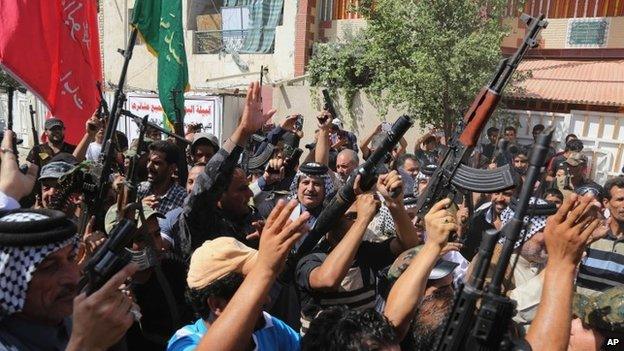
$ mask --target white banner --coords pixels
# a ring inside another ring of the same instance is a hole
[[[184,119],[185,132],[186,126],[193,123],[202,125],[202,132],[211,133],[220,138],[221,124],[222,115],[221,102],[222,98],[218,96],[185,96],[185,107],[186,113]],[[147,95],[129,94],[127,98],[126,109],[139,117],[148,116],[149,121],[163,127],[162,107],[158,97],[153,95]],[[122,116],[117,129],[127,134],[129,142],[138,137],[138,126],[130,119]]]

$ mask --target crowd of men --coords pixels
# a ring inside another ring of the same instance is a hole
[[[274,124],[268,123],[276,111],[262,111],[258,83],[249,84],[243,115],[235,131],[222,141],[191,126],[184,137],[190,142],[185,150],[157,130],[148,128],[144,142],[128,141],[122,133],[115,134],[114,172],[107,198],[95,199],[106,204],[103,228],[92,220],[84,226],[85,193],[67,184],[67,175],[86,170],[100,159],[105,125],[95,117],[85,123],[85,135],[76,147],[65,142],[63,121],[52,117],[45,122],[46,142],[30,150],[28,171],[20,173],[13,147],[14,133],[6,130],[0,150],[0,350],[388,350],[433,350],[453,306],[454,295],[470,276],[484,230],[500,229],[514,217],[513,201],[526,177],[532,145],[520,145],[515,127],[490,128],[470,158],[471,166],[484,169],[510,165],[516,187],[494,194],[472,194],[452,212],[450,199],[440,199],[425,216],[416,216],[415,206],[447,149],[442,133],[427,133],[410,148],[404,139],[389,153],[372,190],[363,191],[357,178],[354,187],[357,198],[335,225],[306,251],[309,231],[333,197],[353,173],[381,144],[390,127],[383,122],[359,144],[355,135],[326,110],[313,117],[318,126],[313,137],[302,134],[302,116],[293,114]],[[518,304],[507,334],[537,350],[597,350],[624,343],[624,176],[614,177],[601,186],[590,178],[589,162],[580,139],[572,134],[551,150],[530,202],[534,204],[554,203],[559,210],[553,214],[538,213],[526,218],[521,240],[512,254],[516,262],[503,291]],[[127,246],[133,260],[91,295],[81,290],[88,262],[103,245],[120,220],[118,198],[127,182],[129,160],[138,155],[137,192],[140,211],[135,239]],[[535,124],[533,134],[536,139],[545,126]],[[497,246],[492,262],[496,265],[501,248]]]

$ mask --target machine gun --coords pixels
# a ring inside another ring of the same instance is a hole
[[[524,13],[521,18],[528,26],[527,33],[522,44],[511,57],[502,60],[490,84],[482,89],[464,116],[463,121],[465,127],[457,139],[452,140],[437,169],[430,179],[427,187],[419,198],[417,205],[417,214],[421,219],[428,212],[433,204],[444,197],[456,198],[467,191],[483,193],[491,193],[505,190],[514,186],[514,181],[508,165],[492,170],[475,169],[467,165],[468,159],[483,129],[497,106],[504,88],[510,79],[528,49],[538,46],[537,37],[540,31],[548,25],[542,14],[536,19]]]
[[[485,278],[491,263],[494,247],[498,240],[499,234],[496,230],[487,230],[483,235],[475,267],[466,285],[461,287],[457,293],[452,311],[439,340],[436,350],[440,351],[463,350],[510,350],[517,346],[509,335],[508,328],[515,309],[515,302],[501,293],[503,282],[515,244],[518,240],[527,212],[534,212],[529,207],[529,203],[534,187],[546,158],[554,129],[551,127],[539,136],[529,158],[529,166],[526,177],[518,197],[513,217],[501,230],[504,242],[502,252],[497,263],[492,281],[484,292]],[[477,314],[477,305],[480,301],[480,308]]]
[[[376,168],[383,163],[387,155],[391,153],[394,147],[413,124],[413,121],[407,116],[401,116],[394,124],[381,144],[362,165],[357,168],[349,177],[345,183],[338,191],[327,207],[323,209],[310,232],[297,251],[297,255],[304,255],[310,251],[318,242],[320,238],[328,232],[334,226],[356,199],[356,195],[353,188],[356,176],[360,176],[360,185],[363,192],[371,189],[376,182],[377,178]]]

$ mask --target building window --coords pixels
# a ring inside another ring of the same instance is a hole
[[[572,48],[583,47],[592,48],[603,47],[607,44],[608,22],[607,18],[583,18],[581,19],[571,19],[568,21],[567,46]]]
[[[333,18],[333,0],[320,0],[319,3],[319,19],[322,21],[331,21]]]
[[[281,24],[284,0],[263,0],[259,1],[243,0],[190,0],[188,8],[187,29],[194,31],[193,38],[193,54],[214,54],[222,52],[263,53],[272,53],[275,39],[275,28]]]

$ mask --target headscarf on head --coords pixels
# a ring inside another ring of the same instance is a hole
[[[526,215],[523,220],[525,225],[521,231],[519,238],[514,245],[514,249],[519,248],[522,243],[527,241],[537,233],[545,228],[547,216],[543,215],[533,216],[529,217],[531,212],[530,205],[526,213],[530,214]],[[502,225],[507,224],[513,217],[515,212],[508,206],[501,214]],[[545,205],[549,204],[545,200],[533,197],[531,197],[529,201],[529,205],[535,204],[540,205]],[[502,244],[505,240],[502,237],[498,242]]]
[[[0,317],[4,317],[21,311],[24,307],[28,286],[37,267],[43,260],[51,254],[69,245],[73,245],[73,250],[76,251],[78,247],[77,235],[63,241],[41,246],[5,247],[0,247],[0,282],[2,285],[0,288]]]
[[[38,266],[51,254],[65,247],[70,244],[75,254],[78,247],[78,237],[76,233],[76,225],[61,212],[47,209],[18,209],[4,214],[0,219],[0,319],[23,310],[29,284]]]
[[[334,192],[334,187],[332,178],[326,170],[323,174],[321,174],[306,172],[306,168],[304,164],[304,166],[300,167],[295,176],[290,186],[290,192],[289,199],[297,199],[297,191],[299,183],[302,177],[314,176],[319,177],[324,180],[325,192],[325,199],[329,198]],[[305,165],[311,165],[314,167],[318,164],[311,163]]]

